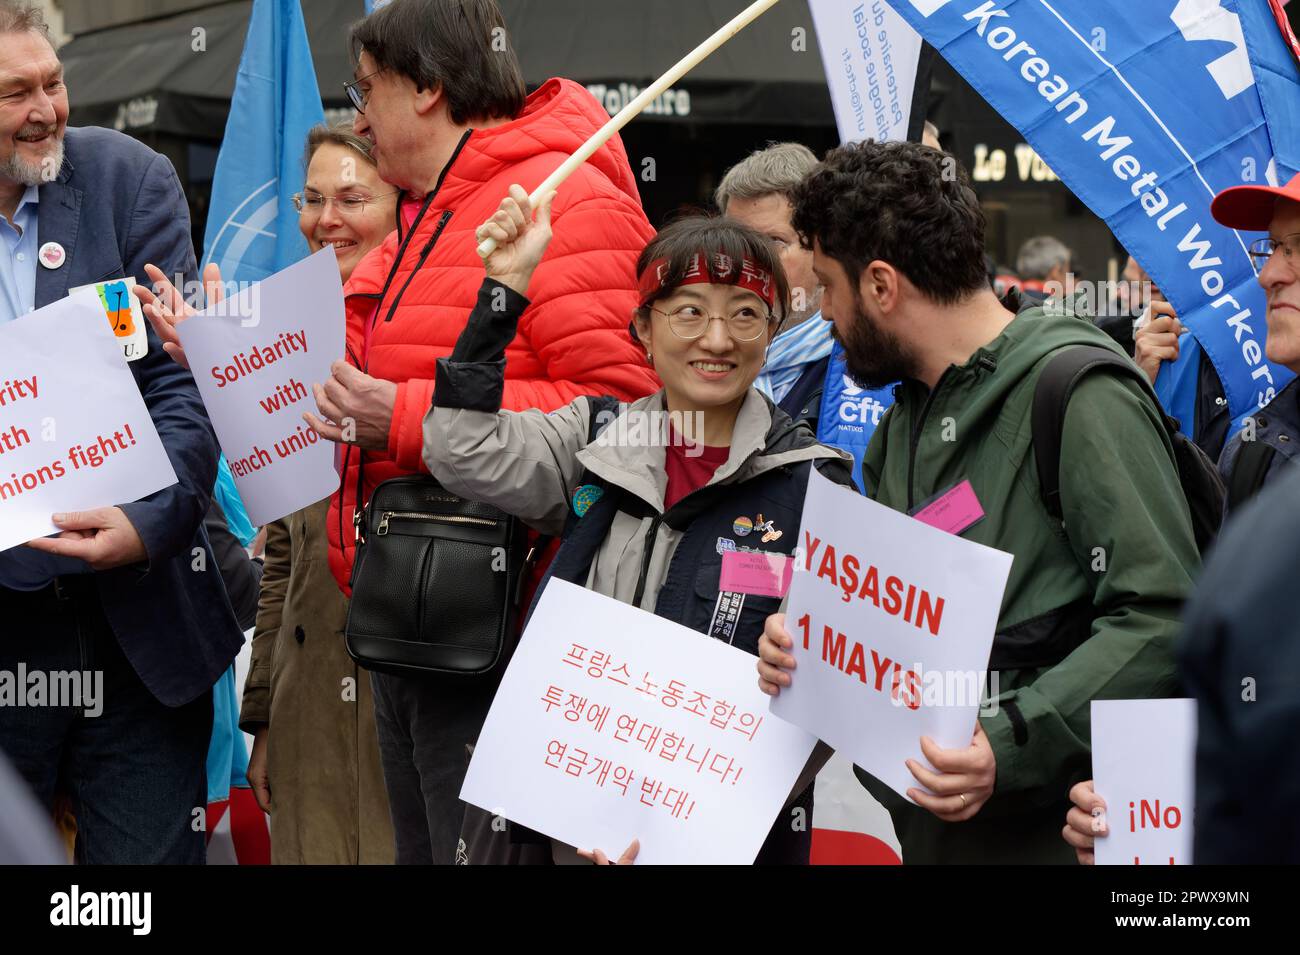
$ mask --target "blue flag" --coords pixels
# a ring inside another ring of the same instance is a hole
[[[226,128],[216,167],[206,229],[204,264],[218,262],[224,282],[256,282],[305,257],[309,253],[291,198],[303,182],[301,159],[309,129],[325,120],[299,0],[255,0]],[[233,665],[223,674],[214,688],[214,723],[207,764],[209,803],[226,798],[231,785],[242,785],[249,757],[238,724],[238,703]]]
[[[255,0],[221,150],[217,162],[206,229],[204,264],[218,262],[224,281],[255,282],[305,257],[309,252],[291,199],[304,178],[301,161],[309,128],[325,120],[299,0]]]
[[[1091,0],[1086,4],[1044,0],[892,0],[893,7],[959,71],[1027,140],[1071,190],[1102,219],[1153,278],[1218,371],[1235,425],[1263,405],[1294,376],[1264,357],[1265,299],[1246,249],[1257,236],[1219,226],[1208,213],[1212,197],[1224,188],[1251,182],[1284,182],[1296,172],[1297,151],[1279,146],[1299,132],[1279,125],[1295,114],[1300,80],[1265,0]],[[1171,374],[1162,373],[1156,389],[1172,404]]]

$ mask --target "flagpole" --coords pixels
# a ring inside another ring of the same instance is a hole
[[[632,119],[639,114],[678,80],[778,2],[778,0],[757,0],[722,27],[637,96],[612,118],[539,185],[529,198],[531,206],[536,207],[543,197],[556,188]],[[489,238],[477,247],[480,257],[488,257],[497,247],[496,240]]]

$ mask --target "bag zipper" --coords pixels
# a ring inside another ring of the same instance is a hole
[[[389,523],[391,519],[420,520],[438,523],[465,524],[483,526],[498,526],[501,522],[493,519],[454,515],[437,514],[420,512],[397,512],[387,511],[381,513],[380,522],[376,530],[376,536],[386,536],[389,531]]]

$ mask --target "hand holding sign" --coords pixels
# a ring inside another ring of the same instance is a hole
[[[176,482],[175,473],[116,337],[104,320],[104,310],[97,295],[88,289],[0,326],[0,464],[0,550],[26,543],[42,552],[85,560],[96,570],[106,570],[147,559],[145,546],[123,509],[105,503],[137,501]],[[94,399],[86,400],[87,381],[94,384]],[[53,539],[32,541],[35,536],[57,534]]]
[[[938,772],[930,770],[913,758],[906,761],[907,768],[929,792],[913,788],[907,791],[907,797],[947,822],[963,821],[974,816],[993,793],[996,777],[996,764],[994,754],[982,727],[977,723],[970,748],[943,749],[927,736],[919,737],[921,752]],[[772,697],[779,695],[781,688],[791,686],[796,660],[788,651],[794,648],[794,640],[785,628],[785,614],[769,615],[759,646],[759,689]]]
[[[145,315],[163,343],[164,351],[184,368],[189,369],[189,364],[175,327],[183,320],[197,314],[197,310],[190,304],[168,279],[164,273],[154,265],[148,264],[144,270],[154,284],[154,291],[139,285],[133,287],[134,294],[140,299]],[[204,268],[203,279],[207,305],[216,305],[224,299],[224,287],[219,266],[214,262]]]
[[[219,270],[206,271],[209,305],[198,314],[163,277],[151,271],[159,294],[150,310],[163,333],[169,328],[180,347],[169,353],[193,366],[198,387],[252,523],[260,526],[322,499],[338,487],[334,449],[301,422],[301,408],[310,403],[309,384],[328,377],[331,363],[345,352],[343,289],[334,248],[330,246],[228,297],[222,295]]]
[[[1064,840],[1075,849],[1078,862],[1082,865],[1095,865],[1095,838],[1107,836],[1106,815],[1106,803],[1094,790],[1092,780],[1085,780],[1071,788],[1069,798],[1073,805],[1067,814],[1067,822],[1062,833]]]
[[[52,523],[62,531],[57,536],[29,541],[26,546],[52,555],[81,559],[96,571],[104,571],[146,560],[148,555],[143,542],[135,528],[120,507],[105,507],[79,512],[52,515]]]
[[[1012,556],[970,541],[838,487],[814,471],[810,477],[800,533],[802,546],[789,596],[788,617],[770,621],[760,645],[760,687],[772,697],[771,712],[812,732],[895,792],[948,821],[971,818],[991,795],[996,772],[992,751],[977,724],[994,631]],[[979,507],[950,499],[939,516],[967,521]],[[791,680],[795,660],[802,671],[798,681]]]
[[[977,722],[970,747],[954,749],[941,749],[930,737],[922,736],[920,742],[922,754],[938,772],[931,771],[914,758],[906,761],[907,768],[930,793],[915,788],[907,790],[908,797],[947,823],[964,821],[976,815],[993,792],[996,776],[995,756],[982,726]]]
[[[639,840],[634,839],[628,847],[616,862],[611,862],[605,853],[601,850],[579,850],[577,854],[582,858],[592,862],[597,865],[609,865],[613,864],[624,865],[630,865],[634,862],[639,852]]]
[[[302,417],[316,433],[333,442],[351,444],[370,450],[384,450],[388,447],[389,435],[398,387],[392,382],[367,375],[341,359],[332,364],[330,378],[323,384],[313,384],[313,393],[318,407],[327,420],[322,420],[308,411]]]

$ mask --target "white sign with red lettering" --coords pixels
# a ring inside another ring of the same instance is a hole
[[[1194,699],[1144,699],[1140,700],[1094,700],[1091,705],[1091,734],[1094,791],[1106,801],[1107,836],[1095,839],[1095,862],[1100,865],[1167,865],[1192,863],[1196,718]]]
[[[50,516],[136,501],[177,482],[176,475],[123,353],[94,291],[83,291],[8,322],[0,322],[0,551],[57,532]]]
[[[943,748],[969,747],[980,705],[992,642],[1013,556],[939,530],[833,483],[813,470],[809,482],[786,618],[797,666],[791,683],[771,704],[771,713],[810,731],[904,797],[908,788],[924,789],[905,765],[910,758],[928,767],[919,739],[927,735]]]
[[[811,754],[815,739],[804,731],[769,715],[758,687],[755,657],[683,626],[555,578],[548,585],[504,677],[478,741],[461,795],[463,800],[579,849],[600,848],[615,858],[635,839],[640,839],[639,863],[751,864]]]
[[[179,324],[176,328],[222,449],[225,454],[251,523],[259,527],[329,496],[338,487],[334,444],[320,437],[303,421],[303,411],[318,412],[310,386],[329,380],[331,364],[344,356],[344,308],[341,282],[334,248],[329,246]]]

